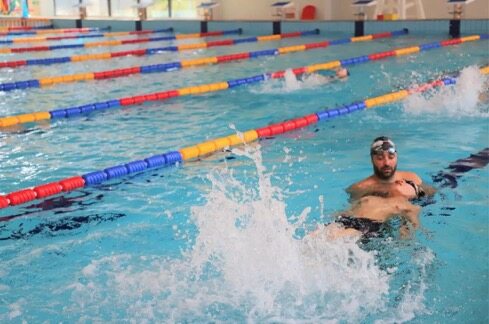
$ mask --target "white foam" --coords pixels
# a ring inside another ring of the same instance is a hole
[[[8,315],[8,319],[11,320],[16,318],[22,315],[22,309],[24,304],[26,304],[26,301],[22,298],[17,301],[17,302],[9,304],[8,306],[9,310]]]
[[[260,87],[256,87],[250,90],[251,92],[256,93],[276,94],[277,93],[287,93],[307,89],[313,89],[322,86],[331,82],[330,78],[317,73],[305,74],[299,79],[293,72],[291,68],[284,71],[284,76],[283,80],[275,80],[275,82],[267,82],[261,83]]]
[[[116,255],[93,261],[81,270],[82,281],[68,288],[72,295],[72,304],[67,311],[98,314],[105,312],[115,312],[105,316],[118,318],[123,311],[123,317],[138,321],[197,321],[217,319],[222,312],[228,321],[234,318],[253,322],[274,321],[360,321],[369,314],[379,312],[385,307],[389,290],[389,274],[379,269],[374,253],[361,250],[353,240],[328,242],[319,235],[301,240],[294,238],[296,227],[301,226],[312,208],[307,207],[299,215],[288,217],[281,190],[271,184],[271,175],[262,164],[259,149],[253,151],[247,150],[234,150],[235,154],[247,156],[253,160],[256,166],[257,187],[247,186],[235,178],[233,170],[223,168],[214,170],[208,177],[212,185],[207,194],[205,205],[191,207],[191,217],[199,232],[191,249],[184,252],[181,259],[168,259],[156,256],[137,257],[128,255]],[[297,224],[290,224],[286,219],[297,219]]]
[[[462,70],[455,85],[441,87],[422,93],[411,95],[404,102],[404,109],[405,113],[413,115],[430,114],[440,115],[452,117],[474,116],[489,117],[487,103],[480,103],[479,96],[485,91],[487,95],[489,82],[487,76],[482,75],[477,66],[471,66]]]
[[[412,258],[413,263],[418,267],[417,273],[417,278],[410,281],[405,284],[405,292],[401,297],[401,299],[397,307],[384,318],[375,321],[376,324],[399,323],[407,322],[413,319],[417,316],[430,313],[429,309],[425,306],[425,293],[428,288],[427,280],[428,278],[428,273],[427,268],[432,265],[436,257],[430,249],[418,251]]]

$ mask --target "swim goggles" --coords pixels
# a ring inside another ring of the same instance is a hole
[[[371,146],[371,155],[375,155],[380,153],[387,152],[391,154],[395,154],[397,152],[396,149],[395,144],[389,139],[380,139],[382,140],[375,141]]]

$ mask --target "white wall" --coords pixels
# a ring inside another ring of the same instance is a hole
[[[446,19],[452,17],[449,13],[452,9],[453,6],[449,6],[446,0],[422,0],[425,13],[426,19]],[[477,19],[489,19],[489,1],[485,0],[476,0],[473,2],[464,6],[464,18]],[[353,15],[357,9],[351,6],[352,1],[343,1],[333,0],[334,20],[349,20],[353,19]],[[413,8],[408,11],[407,19],[416,19],[416,12]],[[373,19],[374,9],[374,5],[366,10],[369,19]]]
[[[271,5],[279,0],[220,0],[220,6],[215,14],[214,19],[235,20],[273,20]],[[302,9],[306,4],[311,4],[317,6],[317,19],[322,20],[352,20],[356,11],[351,4],[354,1],[346,0],[293,0],[296,10],[296,17],[299,17]],[[422,0],[425,13],[427,19],[443,19],[450,18],[449,12],[452,8],[447,4],[447,0]],[[489,19],[489,1],[485,0],[475,0],[474,2],[465,6],[464,11],[464,18],[481,19]],[[416,19],[415,10],[411,9],[408,13],[407,19]],[[368,19],[373,19],[374,7],[367,9]]]
[[[215,19],[234,20],[272,20],[275,18],[271,15],[275,12],[271,5],[279,0],[220,0],[220,7],[218,7],[214,16]],[[330,10],[328,10],[331,2],[336,0],[294,0],[295,17],[300,17],[303,7],[310,4],[316,6],[317,10],[316,15],[318,20],[330,19]]]
[[[54,2],[52,1],[40,1],[40,7],[39,5],[40,11],[39,10],[40,16],[54,16]]]
[[[272,14],[274,11],[271,5],[279,0],[217,0],[221,5],[214,10],[214,20],[274,20]],[[296,17],[299,17],[303,7],[310,4],[317,7],[317,20],[353,20],[356,9],[351,6],[352,0],[292,0],[295,6]],[[450,18],[449,12],[451,9],[446,0],[422,0],[427,19],[443,19]],[[476,0],[472,3],[464,7],[464,18],[481,19],[489,19],[489,0]],[[136,18],[136,13],[133,7],[137,0],[112,0],[113,5],[112,8],[114,16],[122,16],[125,14]],[[58,6],[58,11],[68,11],[77,16],[77,12],[72,6],[78,0],[57,0]],[[41,16],[49,16],[53,15],[53,0],[41,0],[40,3]],[[97,15],[103,16],[106,12],[106,0],[92,0],[89,2],[103,2],[104,5],[99,8],[88,8],[89,15]],[[373,19],[374,8],[367,9],[368,19]],[[407,17],[409,19],[415,19],[413,10]]]
[[[427,18],[449,18],[452,16],[448,13],[453,10],[453,5],[449,6],[446,1],[442,0],[431,0],[429,1],[423,1],[424,5],[425,11]],[[474,2],[464,6],[464,18],[489,19],[489,1],[485,0],[475,0]]]

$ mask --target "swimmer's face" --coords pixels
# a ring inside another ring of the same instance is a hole
[[[396,171],[397,167],[397,153],[395,152],[392,153],[388,151],[382,151],[371,155],[374,172],[377,177],[384,180],[387,180],[393,177]]]
[[[343,68],[339,68],[341,69],[336,70],[336,76],[339,78],[346,78],[348,76],[348,72],[347,69]]]

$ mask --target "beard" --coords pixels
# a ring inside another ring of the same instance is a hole
[[[374,165],[373,167],[375,175],[379,178],[383,180],[387,180],[391,179],[394,175],[397,169],[397,164],[393,167],[388,167],[378,168]]]

